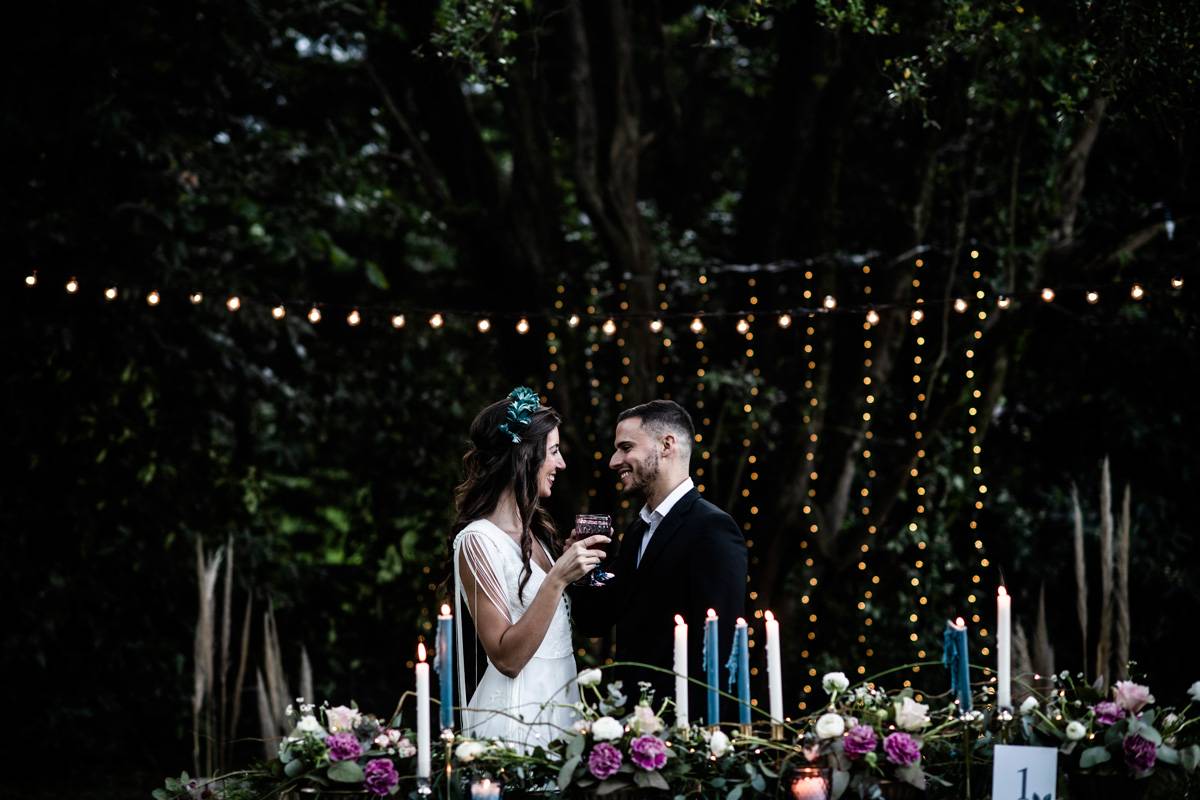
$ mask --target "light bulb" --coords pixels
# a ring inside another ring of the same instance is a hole
[[[1171,279],[1171,284],[1174,289],[1179,289],[1183,287],[1184,283],[1184,278],[1181,276],[1176,276]]]
[[[1135,301],[1143,298],[1145,294],[1144,288],[1139,284],[1135,283],[1131,289],[1131,296]]]
[[[785,329],[791,326],[792,318],[790,314],[784,313],[779,316],[778,321],[778,326]]]
[[[115,300],[118,295],[118,291],[116,287],[110,287],[105,290],[104,295],[106,299],[110,301]]]
[[[663,328],[663,324],[661,320],[656,319],[650,322],[649,327],[652,332],[657,334],[661,332]]]
[[[703,331],[704,327],[702,322],[699,317],[695,317],[690,324],[690,330],[695,334],[699,335]]]
[[[1055,297],[1055,293],[1053,289],[1047,287],[1042,290],[1041,294],[1041,298],[1046,302],[1052,302]]]
[[[866,316],[866,320],[869,325],[873,326],[878,324],[880,320],[878,313],[874,309],[870,309]]]
[[[66,284],[65,288],[67,292],[73,294],[78,291],[79,285],[77,279],[72,277]]]
[[[607,319],[602,326],[602,330],[604,334],[610,336],[616,333],[617,327],[613,319]]]
[[[917,324],[921,322],[924,318],[924,314],[923,310],[919,309],[914,309],[911,313],[910,317],[912,324]]]
[[[832,310],[836,307],[837,303],[835,298],[831,295],[826,295],[823,300],[823,304],[824,308],[828,310]]]
[[[739,334],[745,335],[749,331],[750,327],[748,322],[744,319],[739,319],[736,326],[736,329]]]
[[[31,273],[25,277],[25,284],[29,287],[34,287],[37,283],[37,279],[36,274]]]
[[[1011,303],[1011,298],[1007,296],[1001,295],[997,300],[997,304],[998,308],[1002,309],[1006,309],[1010,307]]]
[[[486,333],[490,330],[491,326],[490,321],[486,317],[477,321],[477,328],[480,333]]]
[[[241,302],[239,297],[235,295],[227,299],[226,306],[230,312],[235,312],[241,308]]]
[[[1094,305],[1099,302],[1100,297],[1097,291],[1088,291],[1086,294],[1086,301],[1090,304]]]
[[[391,321],[394,329],[400,329],[404,327],[406,322],[404,314],[397,314],[393,316]]]
[[[307,317],[310,322],[314,324],[319,323],[322,317],[320,310],[315,306],[313,306],[308,313]]]
[[[578,326],[580,322],[580,318],[577,314],[573,314],[568,318],[567,323],[570,328],[574,328]]]
[[[272,309],[272,315],[274,319],[279,320],[283,319],[286,314],[286,308],[282,305],[278,305]]]
[[[439,313],[434,313],[429,320],[429,324],[432,328],[437,329],[441,328],[444,324],[444,317]]]
[[[147,295],[146,302],[151,306],[157,306],[160,301],[160,294],[156,291],[152,291]]]
[[[189,295],[189,300],[193,305],[197,305],[202,302],[203,298],[202,293],[198,292],[194,292]]]
[[[530,326],[529,322],[526,318],[522,317],[517,323],[515,327],[518,333],[523,335],[529,332]]]
[[[351,326],[358,326],[361,322],[361,317],[360,313],[357,309],[353,309],[347,317],[347,323]]]
[[[954,307],[955,311],[959,313],[963,313],[967,310],[968,306],[967,301],[963,298],[956,298],[954,302]]]

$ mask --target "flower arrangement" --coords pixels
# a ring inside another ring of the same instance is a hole
[[[1145,778],[1164,765],[1179,766],[1191,774],[1200,763],[1200,746],[1189,729],[1196,719],[1189,716],[1191,704],[1179,712],[1156,707],[1156,700],[1148,686],[1128,680],[1117,681],[1105,695],[1099,682],[1089,685],[1079,676],[1065,671],[1051,678],[1051,688],[1047,696],[1030,695],[1020,706],[1022,732],[1030,743],[1058,746],[1076,770],[1105,775],[1121,775],[1136,779]],[[1190,692],[1193,701],[1200,698],[1199,681]]]
[[[932,741],[940,743],[954,735],[959,727],[950,710],[933,714],[928,705],[917,701],[914,691],[907,688],[893,695],[871,684],[858,685],[851,690],[849,681],[841,671],[824,675],[822,686],[829,695],[829,706],[808,718],[802,741],[803,752],[810,762],[823,761],[832,772],[833,796],[850,791],[861,797],[880,797],[879,786],[886,781],[899,781],[924,792],[928,783],[922,752]]]

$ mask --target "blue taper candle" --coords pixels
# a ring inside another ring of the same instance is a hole
[[[440,695],[440,725],[443,730],[454,728],[454,705],[453,688],[454,684],[453,619],[448,605],[443,604],[438,618],[437,641],[437,657],[436,666],[438,674]]]
[[[719,676],[719,647],[718,618],[714,609],[709,608],[707,614],[704,635],[704,657],[706,670],[707,692],[707,717],[705,721],[710,726],[719,724],[719,698],[718,694]]]
[[[950,672],[952,692],[956,694],[959,701],[961,713],[970,712],[973,707],[969,675],[969,657],[967,641],[967,630],[963,618],[959,617],[953,622],[947,621],[944,637],[944,648],[943,661]]]
[[[749,674],[748,629],[746,620],[738,617],[735,628],[734,647],[737,660],[737,690],[739,701],[739,724],[746,725],[751,724],[751,704]]]

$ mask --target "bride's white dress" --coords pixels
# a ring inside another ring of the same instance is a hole
[[[553,739],[570,729],[577,717],[574,707],[579,698],[575,682],[577,672],[573,652],[568,600],[562,596],[542,643],[517,677],[509,678],[487,660],[486,669],[462,715],[464,733],[477,739],[497,739],[524,752]],[[547,575],[531,558],[531,574],[524,588],[524,604],[518,598],[518,587],[523,566],[519,545],[501,529],[485,519],[472,521],[456,537],[453,544],[459,686],[459,698],[465,697],[465,670],[477,653],[473,643],[464,649],[461,619],[463,600],[476,610],[481,602],[492,602],[512,625],[518,621],[537,593]],[[475,597],[466,597],[460,572],[463,559],[475,578]]]

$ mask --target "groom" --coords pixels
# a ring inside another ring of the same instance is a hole
[[[626,667],[618,675],[628,696],[637,699],[639,681],[648,681],[654,688],[655,706],[674,696],[673,635],[675,614],[681,614],[689,626],[688,653],[689,676],[705,682],[702,658],[704,622],[708,608],[715,610],[719,618],[720,689],[728,691],[725,664],[730,654],[736,617],[744,617],[747,576],[747,555],[744,537],[731,516],[700,496],[690,476],[690,457],[695,431],[688,412],[673,401],[655,400],[629,409],[619,414],[610,466],[617,474],[625,494],[644,502],[638,517],[620,540],[619,551],[605,566],[615,576],[601,587],[575,586],[571,589],[572,615],[581,634],[600,637],[615,625],[617,660],[639,662],[665,668],[669,673]],[[694,724],[706,715],[704,687],[692,684],[689,696],[690,717]],[[721,718],[734,719],[733,705],[722,701]]]

